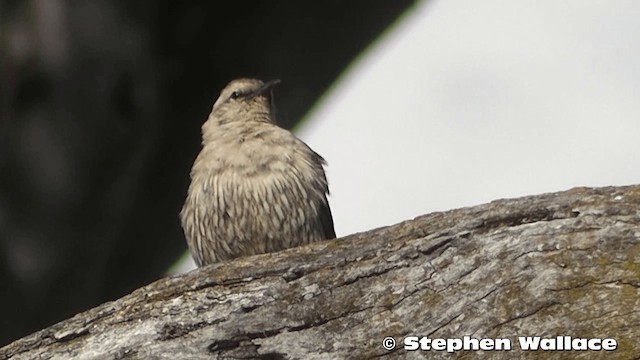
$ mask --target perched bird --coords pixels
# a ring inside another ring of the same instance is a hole
[[[190,251],[198,266],[249,255],[273,252],[321,240],[335,238],[334,224],[327,198],[329,191],[324,169],[324,159],[291,133],[275,124],[272,89],[278,80],[265,83],[255,79],[239,79],[230,82],[222,91],[202,129],[202,148],[192,167],[190,184],[185,203],[180,214],[181,222]]]

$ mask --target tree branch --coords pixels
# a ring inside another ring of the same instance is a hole
[[[364,358],[388,356],[424,355],[403,350],[403,336],[427,336],[431,338],[510,338],[515,350],[491,354],[508,358],[531,354],[519,351],[517,336],[560,336],[614,338],[617,342],[616,358],[637,357],[640,332],[640,296],[640,186],[597,188],[578,188],[558,193],[495,201],[484,205],[426,215],[396,225],[276,253],[245,258],[201,268],[186,274],[162,279],[113,302],[109,302],[0,348],[1,359],[95,358],[194,359],[229,358]],[[399,343],[393,351],[383,350],[382,341],[388,335]],[[606,352],[573,351],[570,356],[589,358]],[[426,355],[449,357],[446,351],[431,351]],[[547,354],[561,357],[564,352]]]

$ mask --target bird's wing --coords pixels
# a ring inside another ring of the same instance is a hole
[[[326,239],[332,239],[336,238],[332,214],[327,200],[325,196],[324,203],[320,207],[319,212],[319,216],[323,231]]]

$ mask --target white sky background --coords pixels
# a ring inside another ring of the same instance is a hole
[[[330,163],[327,169],[331,192],[331,205],[338,236],[392,224],[431,212],[484,203],[496,199],[558,191],[577,186],[601,186],[640,183],[640,2],[636,0],[597,1],[593,0],[500,0],[468,1],[448,0],[419,3],[349,68],[323,98],[296,133]]]
[[[558,191],[577,186],[601,186],[640,183],[640,1],[534,0],[523,1],[487,0],[480,2],[447,0],[420,3],[350,68],[317,106],[297,134],[329,162],[330,200],[338,236],[400,222],[422,214],[488,202],[495,199]]]

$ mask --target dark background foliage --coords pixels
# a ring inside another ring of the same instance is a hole
[[[199,130],[222,86],[235,77],[281,78],[282,84],[275,90],[281,125],[290,129],[354,58],[414,2],[409,0],[393,1],[247,1],[207,2],[99,0],[85,1],[58,0],[36,1],[0,0],[0,285],[0,345],[106,301],[115,299],[160,277],[187,250],[177,217],[188,185],[188,172],[201,143]]]

